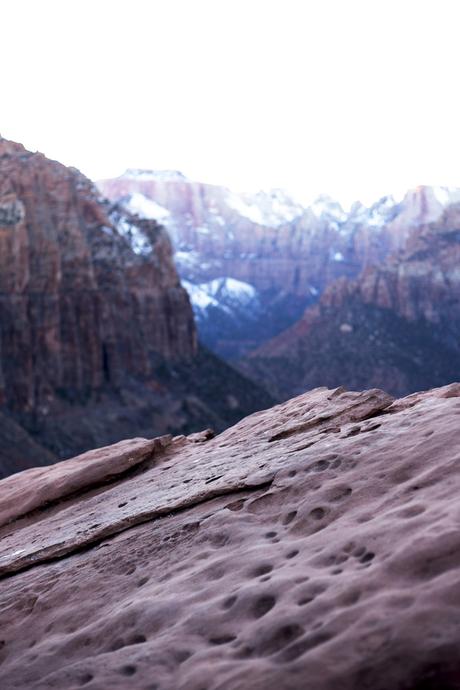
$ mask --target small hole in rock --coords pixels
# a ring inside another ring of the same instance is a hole
[[[297,514],[297,511],[292,511],[283,517],[282,522],[283,525],[287,525],[288,524],[294,520]]]
[[[132,644],[141,644],[146,642],[146,638],[145,636],[141,634],[136,634],[138,635],[135,635],[131,638],[129,643]]]
[[[209,639],[209,642],[214,645],[221,645],[226,644],[235,640],[236,638],[235,636],[231,635],[223,635],[221,636],[216,636]]]
[[[236,602],[237,600],[237,596],[235,595],[233,595],[224,600],[224,601],[222,605],[222,608],[226,609],[230,609]]]
[[[241,499],[239,500],[234,502],[226,505],[225,507],[230,510],[235,511],[239,511],[243,509],[245,502],[245,500]]]
[[[268,595],[263,595],[256,600],[252,608],[253,614],[255,618],[259,618],[263,616],[275,606],[276,602],[275,596]]]
[[[323,508],[319,507],[314,509],[310,512],[310,516],[317,520],[321,520],[325,515],[325,511]]]
[[[297,602],[298,606],[302,606],[306,605],[310,603],[314,600],[314,597],[305,597],[303,598],[302,598]]]
[[[291,559],[298,555],[299,551],[299,550],[296,549],[288,553],[286,556],[287,559]]]
[[[88,673],[87,673],[80,677],[80,685],[84,685],[92,681],[94,677],[92,674]]]
[[[133,676],[136,672],[137,668],[133,665],[125,665],[120,669],[120,673],[123,675],[128,676]]]
[[[259,576],[264,575],[271,572],[273,570],[273,566],[269,564],[261,564],[255,568],[252,574],[256,577]]]

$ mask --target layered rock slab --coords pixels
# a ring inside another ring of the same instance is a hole
[[[0,653],[3,688],[127,688],[201,690],[371,688],[378,690],[460,688],[459,623],[460,516],[458,498],[460,483],[460,388],[456,385],[397,402],[378,390],[356,393],[321,388],[248,418],[213,439],[177,437],[103,485],[81,487],[73,496],[65,492],[24,515],[19,505],[17,519],[1,528],[0,626],[3,644]],[[28,470],[8,480],[9,491],[18,490],[34,477]],[[65,462],[58,473],[65,476]]]

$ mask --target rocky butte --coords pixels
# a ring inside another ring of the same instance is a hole
[[[171,242],[165,230],[155,220],[143,219],[104,199],[94,185],[78,171],[26,150],[23,146],[0,138],[0,441],[0,477],[29,465],[43,464],[134,435],[152,435],[170,432],[189,432],[210,424],[220,430],[252,411],[270,403],[270,397],[198,345],[190,299],[180,283],[172,258]]]
[[[378,266],[368,267],[353,281],[342,279],[330,285],[316,305],[308,309],[295,325],[251,354],[245,362],[244,370],[265,383],[279,397],[286,398],[319,384],[333,386],[343,383],[348,387],[360,389],[370,385],[383,388],[398,396],[426,387],[435,387],[457,379],[460,371],[460,203],[448,205],[438,221],[413,227],[407,235],[404,249],[391,255]]]
[[[47,467],[27,470],[0,481],[0,657],[2,690],[88,689],[203,690],[459,690],[460,686],[460,423],[460,383],[395,400],[379,389],[358,393],[320,387],[266,411],[255,413],[212,439],[209,433],[126,441]]]

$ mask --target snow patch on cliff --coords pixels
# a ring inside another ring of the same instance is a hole
[[[171,216],[170,211],[154,201],[148,198],[140,192],[134,192],[121,200],[121,204],[131,213],[134,214],[143,219],[151,219],[159,221],[163,221]]]
[[[205,283],[195,284],[183,279],[182,283],[189,294],[196,317],[199,319],[207,318],[207,310],[211,307],[216,308],[229,315],[236,315],[239,311],[249,312],[247,311],[258,312],[260,307],[257,290],[250,284],[228,277],[221,277]]]
[[[324,194],[316,198],[309,208],[317,218],[325,218],[336,223],[340,223],[347,220],[347,214],[339,203],[328,195]]]
[[[228,193],[225,199],[228,206],[234,210],[240,215],[248,219],[255,224],[271,227],[276,227],[291,222],[302,214],[304,209],[281,190],[273,190],[268,192],[259,192],[253,196],[247,195],[239,195],[232,193]]]
[[[444,207],[450,204],[457,203],[460,201],[460,189],[456,188],[446,187],[433,187],[433,193],[436,198]]]
[[[202,312],[207,310],[211,306],[218,308],[220,307],[219,302],[213,297],[209,293],[205,288],[207,284],[196,285],[183,279],[182,284],[188,293],[196,316],[198,317],[202,315]]]
[[[245,306],[253,302],[257,299],[257,292],[255,288],[248,283],[228,277],[215,279],[205,284],[209,293],[215,297],[221,302],[229,303],[233,303],[239,306]]]
[[[147,256],[151,254],[153,250],[150,241],[144,232],[137,226],[129,222],[126,218],[121,217],[115,221],[115,227],[119,234],[127,240],[135,254],[143,256]]]

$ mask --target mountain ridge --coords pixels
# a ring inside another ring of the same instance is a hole
[[[353,281],[342,279],[330,285],[316,305],[308,310],[295,325],[251,354],[241,368],[248,374],[252,368],[256,379],[268,381],[282,398],[319,382],[331,385],[339,379],[346,385],[361,387],[367,382],[377,385],[384,382],[392,394],[404,394],[419,389],[424,382],[427,386],[440,385],[456,379],[460,370],[460,353],[458,347],[460,328],[460,275],[457,267],[460,256],[460,203],[446,208],[438,221],[419,227],[414,225],[407,238],[405,249],[390,256],[379,266],[369,267]]]
[[[206,344],[221,356],[234,361],[256,349],[294,324],[306,309],[314,304],[329,285],[339,278],[355,279],[365,268],[381,263],[389,256],[405,247],[412,229],[439,219],[446,205],[460,198],[460,190],[437,187],[422,186],[408,191],[400,200],[386,195],[368,207],[356,201],[347,211],[336,201],[324,194],[308,207],[301,207],[283,192],[238,195],[226,188],[198,183],[191,180],[139,180],[121,176],[113,180],[102,181],[99,186],[111,198],[133,210],[134,206],[148,212],[148,203],[153,202],[152,213],[159,213],[172,235],[179,274],[188,286],[191,300],[200,300],[201,289],[215,280],[238,280],[254,290],[261,308],[258,319],[238,306],[230,313],[227,304],[210,303],[207,309],[198,301],[194,308],[200,334]],[[283,209],[287,209],[283,222],[278,222]],[[259,223],[263,217],[273,225]]]

